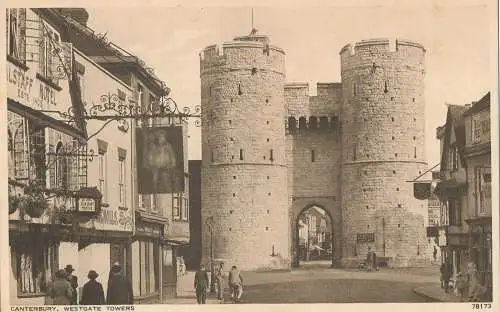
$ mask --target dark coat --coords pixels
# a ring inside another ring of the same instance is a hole
[[[77,277],[71,274],[67,276],[67,279],[70,283],[74,291],[73,292],[73,297],[71,301],[71,304],[76,305],[77,303],[77,295],[78,281]]]
[[[53,305],[68,305],[72,304],[72,299],[74,295],[74,291],[69,281],[64,278],[56,278],[50,286],[49,291],[49,295],[53,300]]]
[[[100,283],[95,280],[90,280],[83,286],[82,293],[80,304],[83,305],[102,305],[106,303],[105,300],[103,288],[101,283]]]
[[[198,290],[204,290],[208,288],[209,282],[208,274],[206,271],[202,270],[195,272],[194,284],[194,288]]]
[[[442,265],[440,270],[441,272],[442,277],[444,281],[449,281],[453,273],[452,271],[452,267],[446,262],[445,261]]]
[[[125,277],[118,273],[119,274],[112,274],[108,282],[108,286],[106,299],[108,305],[127,304],[133,304],[133,293],[131,284]]]

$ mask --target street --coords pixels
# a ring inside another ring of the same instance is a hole
[[[377,272],[371,272],[352,270],[321,268],[316,268],[299,269],[288,272],[243,272],[245,283],[244,293],[242,297],[242,303],[261,303],[265,304],[280,303],[380,303],[433,302],[428,299],[414,293],[413,289],[419,286],[439,283],[439,275],[438,268],[404,269],[383,269]],[[191,288],[194,272],[189,272],[186,276],[180,277],[179,286],[185,285],[186,289],[175,302],[166,302],[183,304],[196,303],[194,292]],[[215,294],[209,294],[207,304],[217,304]],[[230,298],[227,289],[225,298]]]

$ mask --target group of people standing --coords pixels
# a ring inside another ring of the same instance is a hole
[[[461,301],[468,301],[473,302],[481,300],[486,292],[486,287],[481,284],[476,264],[472,262],[468,263],[466,272],[458,272],[455,283],[451,282],[453,275],[453,266],[449,262],[447,258],[440,267],[442,288],[448,293],[454,289],[456,289]]]
[[[106,304],[110,305],[129,304],[133,304],[133,295],[131,283],[127,280],[119,263],[115,263],[111,268],[109,274],[107,293],[105,298],[103,287],[101,283],[97,281],[99,274],[94,270],[90,270],[87,276],[89,280],[82,288],[79,305],[102,305]],[[77,296],[78,281],[77,277],[72,274],[74,271],[72,265],[67,265],[64,269],[58,270],[55,274],[54,280],[49,287],[48,295],[52,300],[54,305],[78,305],[78,294]]]
[[[233,266],[228,274],[225,270],[223,261],[222,261],[214,271],[211,278],[215,278],[215,282],[217,286],[217,299],[220,304],[224,303],[224,295],[226,287],[226,277],[228,280],[232,303],[239,303],[243,293],[243,279],[240,272],[236,266]],[[201,264],[200,270],[196,272],[194,280],[194,287],[196,292],[197,302],[199,304],[206,304],[207,293],[210,283],[208,272],[205,270],[205,266]]]

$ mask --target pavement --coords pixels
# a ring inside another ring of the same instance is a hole
[[[353,302],[458,302],[458,297],[444,293],[439,284],[439,271],[437,267],[405,269],[380,269],[380,271],[370,272],[354,269],[342,269],[325,267],[321,268],[311,268],[306,267],[290,271],[268,272],[242,272],[245,284],[244,303],[312,303]],[[185,275],[178,277],[177,297],[166,299],[163,304],[196,304],[196,296],[193,288],[194,272],[188,271]],[[206,304],[218,304],[215,294],[208,293]],[[227,289],[225,298],[229,298],[229,293]]]
[[[456,296],[451,289],[448,294],[442,289],[440,284],[432,284],[430,285],[426,285],[417,287],[413,289],[414,293],[419,295],[436,301],[443,302],[460,302],[460,297]]]

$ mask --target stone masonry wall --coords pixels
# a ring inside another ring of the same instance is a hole
[[[214,259],[225,261],[229,265],[234,265],[247,270],[290,268],[289,229],[289,200],[287,188],[284,87],[284,54],[282,50],[257,41],[233,41],[219,46],[207,47],[202,53],[200,62],[202,95],[201,99],[202,109],[202,238],[203,262],[209,261],[212,248]],[[214,221],[212,235],[205,221],[212,216]]]
[[[365,258],[368,246],[375,247],[378,255],[392,257],[391,266],[404,266],[419,265],[431,257],[427,248],[422,248],[426,242],[424,222],[427,217],[427,202],[418,200],[413,197],[412,184],[404,181],[412,180],[428,168],[425,158],[424,115],[424,63],[425,49],[418,44],[404,41],[370,40],[357,43],[354,47],[347,46],[341,50],[341,68],[343,101],[341,118],[342,130],[342,203],[344,230],[344,263]],[[357,243],[357,233],[375,233],[375,243]]]

